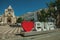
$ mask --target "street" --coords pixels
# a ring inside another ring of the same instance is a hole
[[[27,37],[27,39],[38,40],[60,40],[60,31],[55,32],[46,34],[44,34],[35,36]]]
[[[60,29],[58,29],[51,33],[42,34],[33,36],[24,37],[20,35],[15,35],[19,33],[20,33],[20,29],[22,28],[18,27],[11,27],[7,25],[8,26],[0,26],[0,40],[60,40]]]

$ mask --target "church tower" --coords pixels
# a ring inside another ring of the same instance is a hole
[[[5,11],[3,15],[3,22],[6,23],[16,23],[16,16],[14,15],[14,11],[11,6],[10,4],[9,6],[6,10],[5,8]]]
[[[12,16],[15,17],[14,12],[14,11],[11,6],[10,4],[9,6],[6,10],[5,8],[5,16]],[[10,14],[11,15],[9,15],[9,14]]]

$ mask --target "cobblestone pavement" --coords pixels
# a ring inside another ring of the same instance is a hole
[[[11,27],[7,25],[5,26],[0,26],[0,33],[7,34],[13,34],[20,33],[20,27]]]
[[[22,37],[21,35],[17,35],[15,34],[20,34],[20,29],[22,28],[18,27],[11,27],[7,25],[5,26],[0,26],[0,40],[60,40],[60,29],[58,29],[54,32],[46,34],[39,35],[26,37]]]
[[[18,37],[16,34],[20,34],[20,31],[21,27],[11,27],[8,25],[4,25],[6,26],[0,26],[0,40],[16,40],[21,38],[21,39],[23,38],[19,35]]]

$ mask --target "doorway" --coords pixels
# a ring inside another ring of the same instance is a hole
[[[11,17],[8,17],[7,19],[7,23],[11,23]]]

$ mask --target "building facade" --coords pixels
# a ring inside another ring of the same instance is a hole
[[[14,15],[14,11],[10,5],[9,6],[7,9],[6,8],[4,14],[0,16],[0,22],[5,23],[12,23],[12,24],[16,23],[16,16]]]

